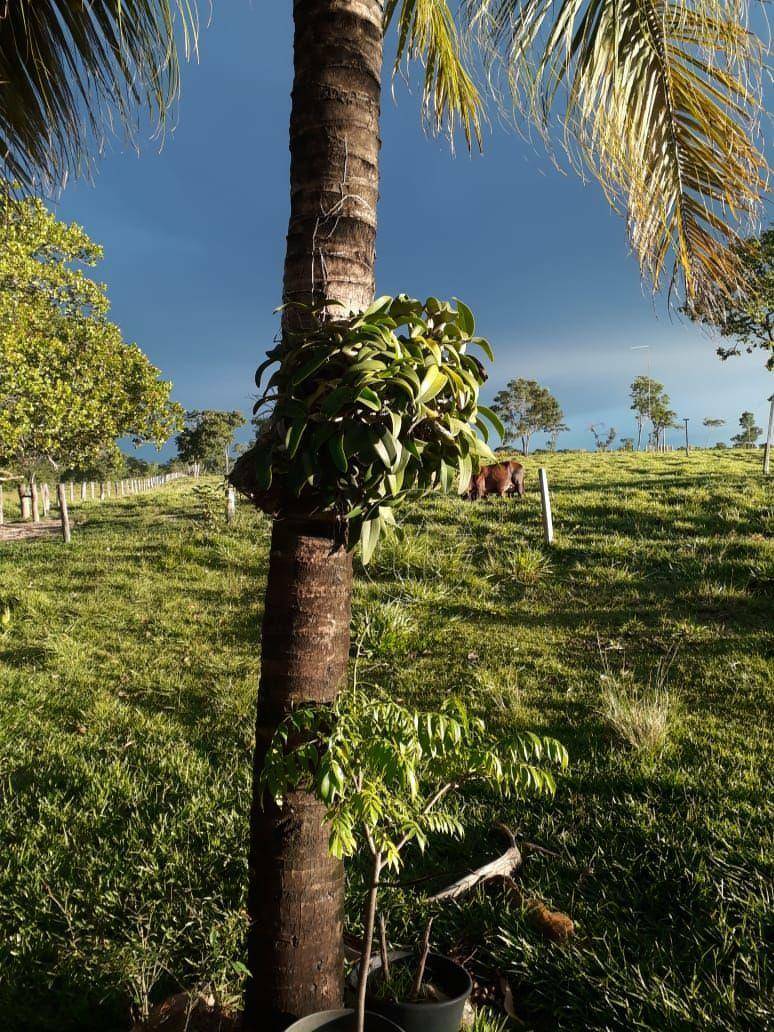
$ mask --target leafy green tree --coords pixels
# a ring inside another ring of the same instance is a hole
[[[527,456],[531,439],[535,432],[558,433],[562,427],[563,413],[558,403],[548,389],[541,386],[537,381],[518,378],[508,382],[505,388],[496,393],[491,409],[499,416],[505,430],[503,444],[512,444],[517,438],[521,440],[522,453]]]
[[[680,427],[676,412],[668,407],[669,398],[665,395],[660,404],[654,408],[651,414],[652,428],[651,444],[657,450],[665,450],[665,433],[667,429],[676,429]]]
[[[154,473],[161,467],[156,464],[151,464],[146,460],[138,456],[126,455],[122,453],[121,460],[120,475],[128,477],[146,476]]]
[[[759,101],[755,88],[762,48],[746,28],[745,4],[720,7],[715,0],[702,0],[684,12],[660,1],[647,10],[613,1],[565,0],[554,8],[517,0],[466,0],[453,11],[447,0],[309,0],[294,5],[294,83],[290,124],[291,199],[283,291],[283,330],[301,331],[306,319],[295,303],[322,305],[326,316],[363,312],[373,300],[379,166],[381,85],[385,38],[396,39],[395,69],[414,59],[423,67],[422,109],[432,129],[453,132],[460,125],[469,144],[480,142],[483,99],[473,75],[482,65],[488,81],[513,90],[511,100],[529,111],[545,135],[559,114],[568,148],[600,180],[609,199],[626,212],[629,234],[644,273],[656,284],[680,278],[690,304],[712,310],[739,287],[739,261],[727,243],[735,228],[729,218],[750,212],[764,187],[765,160],[753,144]],[[161,118],[177,84],[173,10],[190,26],[189,0],[95,0],[88,4],[19,0],[0,14],[0,160],[5,177],[32,183],[37,175],[54,179],[83,164],[91,141],[116,113],[131,124],[134,102],[146,99]],[[246,1030],[286,1027],[288,1017],[335,1005],[341,1000],[343,870],[327,853],[323,806],[312,794],[300,792],[282,808],[264,806],[257,788],[251,832]],[[340,514],[288,506],[274,524],[268,590],[271,598],[286,598],[278,612],[265,608],[256,772],[273,730],[294,704],[334,700],[347,665],[351,564]],[[354,462],[337,476],[355,480],[362,463]],[[286,338],[288,352],[302,344],[299,334]]]
[[[732,437],[732,442],[738,446],[743,447],[755,447],[758,439],[762,434],[763,430],[755,424],[755,418],[753,413],[749,411],[743,411],[739,420],[740,432]]]
[[[102,481],[121,476],[124,470],[124,457],[120,450],[115,442],[112,442],[86,461],[72,465],[62,471],[62,480]]]
[[[177,438],[178,456],[185,462],[199,465],[209,472],[229,472],[229,452],[232,445],[235,431],[247,423],[240,411],[192,410],[185,413],[185,426]]]
[[[86,275],[83,268],[96,264],[102,253],[79,226],[61,224],[37,199],[15,199],[9,192],[0,189],[0,455],[5,466],[33,480],[37,464],[44,460],[59,469],[98,462],[119,437],[130,437],[136,442],[163,443],[178,426],[181,409],[169,400],[170,386],[136,345],[125,343],[117,326],[108,320],[109,303],[103,288]]]
[[[650,440],[654,447],[659,448],[665,430],[676,425],[676,413],[670,409],[670,399],[661,383],[647,376],[637,376],[630,386],[631,408],[635,411],[638,429],[637,450],[641,447],[643,426],[647,420],[651,426]]]
[[[766,368],[774,371],[774,228],[769,228],[758,237],[750,237],[735,244],[733,249],[741,264],[742,280],[739,288],[720,309],[703,313],[701,309],[689,311],[692,316],[719,331],[721,337],[734,339],[735,343],[726,347],[720,346],[716,352],[723,359],[739,355],[743,347],[750,354],[757,348],[769,353]]]
[[[161,467],[158,463],[151,463],[141,457],[127,454],[120,450],[114,442],[104,448],[96,458],[87,463],[69,468],[63,474],[63,479],[105,481],[111,479],[120,479],[132,477],[144,477],[153,475],[159,471]]]

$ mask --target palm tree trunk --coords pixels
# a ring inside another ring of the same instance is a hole
[[[291,202],[283,289],[284,301],[339,301],[349,310],[360,310],[373,299],[383,37],[381,0],[295,0],[294,79],[290,128]],[[245,999],[244,1032],[273,1032],[306,1013],[341,1006],[343,986],[343,867],[328,855],[324,808],[310,793],[295,792],[280,809],[254,791],[250,829],[248,965],[250,970]],[[278,722],[299,702],[333,702],[347,672],[352,566],[334,522],[293,516],[274,522],[262,634],[261,686],[258,707],[254,776],[262,769],[267,744]]]

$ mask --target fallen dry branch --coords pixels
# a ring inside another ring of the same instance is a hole
[[[564,913],[550,910],[541,900],[525,896],[513,877],[523,861],[523,857],[512,832],[502,824],[496,826],[509,840],[510,846],[501,856],[469,873],[430,898],[430,903],[448,899],[455,899],[479,885],[500,878],[508,892],[515,897],[524,909],[527,922],[547,940],[559,943],[566,942],[574,935],[574,922]],[[525,852],[535,852],[554,857],[559,855],[543,847],[528,842],[524,847]]]
[[[430,898],[430,902],[434,902],[449,899],[454,899],[467,892],[476,886],[497,877],[511,878],[516,870],[522,864],[522,854],[518,847],[514,844],[501,856],[464,876]]]

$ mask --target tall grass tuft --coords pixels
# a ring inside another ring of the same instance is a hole
[[[673,703],[669,693],[665,690],[647,688],[639,691],[634,684],[623,679],[613,680],[606,678],[601,697],[602,714],[609,727],[616,733],[617,737],[641,754],[652,757],[658,756],[663,750],[669,735],[673,721]]]
[[[506,1032],[509,1027],[509,1022],[504,1016],[498,1015],[488,1009],[477,1009],[474,1013],[472,1020],[469,1024],[464,1025],[465,1032]]]
[[[385,602],[371,602],[356,610],[353,617],[352,636],[353,643],[359,655],[369,657],[378,657],[385,658],[401,656],[407,652],[413,640],[414,632],[414,621],[406,605],[396,599]]]
[[[526,546],[514,549],[494,552],[489,550],[485,563],[486,570],[488,574],[501,580],[511,580],[525,586],[532,586],[538,583],[551,573],[552,566],[549,557],[538,549]]]
[[[638,684],[632,671],[623,666],[620,673],[613,673],[603,651],[602,655],[605,672],[601,675],[602,689],[600,703],[601,715],[607,725],[615,734],[617,738],[645,758],[656,758],[663,752],[676,719],[676,703],[667,688],[667,677],[677,650],[673,649],[659,661],[651,673],[646,685]]]

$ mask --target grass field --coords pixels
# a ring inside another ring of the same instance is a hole
[[[549,551],[542,543],[535,459],[530,459],[524,502],[431,497],[404,509],[404,540],[387,543],[365,571],[357,564],[353,630],[360,658],[358,676],[422,707],[457,693],[496,726],[530,728],[560,737],[572,759],[554,800],[506,802],[478,793],[465,799],[466,837],[409,864],[408,879],[440,872],[436,885],[501,851],[495,820],[558,855],[531,854],[522,871],[522,886],[576,921],[576,938],[564,947],[545,942],[508,897],[482,892],[444,909],[434,924],[437,944],[473,955],[472,964],[507,972],[525,1027],[541,1029],[763,1029],[773,1020],[765,944],[771,930],[772,600],[774,593],[773,499],[760,474],[757,453],[543,456],[552,483],[557,542]],[[210,985],[227,1000],[239,994],[250,754],[269,522],[242,507],[233,528],[207,522],[189,481],[141,497],[74,506],[74,544],[42,540],[0,545],[0,1027],[11,1032],[127,1029],[130,1012],[178,988]],[[425,911],[419,890],[391,888],[386,896],[393,939],[411,942]],[[362,878],[354,866],[348,891],[353,931],[357,930]]]

